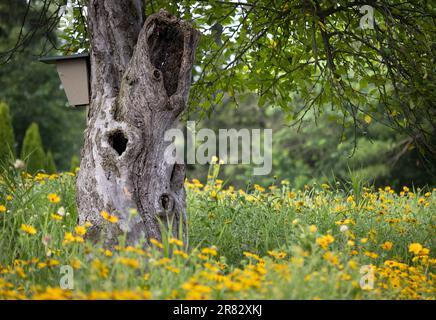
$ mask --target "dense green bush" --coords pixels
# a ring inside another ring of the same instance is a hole
[[[15,157],[15,145],[14,134],[8,105],[5,103],[0,101],[0,163],[7,161],[11,156]]]
[[[71,157],[70,166],[70,170],[71,172],[75,172],[76,168],[78,168],[80,165],[80,161],[79,157],[75,154]]]
[[[42,143],[40,134],[38,124],[32,123],[26,131],[25,136],[23,141],[23,145],[21,155],[22,160],[24,160],[26,164],[27,170],[30,173],[35,173],[39,170],[46,169],[46,158]]]
[[[55,161],[53,157],[53,155],[51,151],[49,150],[47,153],[46,161],[46,165],[45,168],[48,174],[49,173],[56,173],[57,171],[57,169]]]

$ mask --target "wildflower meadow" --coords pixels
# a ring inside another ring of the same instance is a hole
[[[436,197],[434,189],[416,190],[406,186],[397,191],[388,186],[378,189],[357,185],[348,189],[326,184],[307,186],[301,190],[296,190],[286,181],[279,181],[269,186],[255,185],[244,190],[237,190],[212,175],[203,183],[195,179],[185,181],[188,205],[187,242],[174,238],[164,232],[161,240],[151,239],[149,244],[127,245],[122,235],[116,248],[107,248],[101,243],[92,243],[85,239],[90,224],[78,225],[75,201],[75,172],[31,175],[12,169],[0,180],[0,299],[268,299],[272,297],[276,299],[435,299],[434,244]],[[119,223],[116,212],[101,211],[107,224]]]
[[[424,313],[436,299],[436,41],[436,1],[355,0],[0,0],[0,299],[1,317],[8,318],[3,305],[11,306],[11,314],[21,316],[92,317],[81,305],[91,306],[98,319],[119,311],[154,319],[290,319],[298,317],[297,307],[305,316],[322,311],[324,317],[383,316],[372,307],[379,305],[389,318],[404,316],[403,309]],[[133,303],[95,300],[141,300]]]

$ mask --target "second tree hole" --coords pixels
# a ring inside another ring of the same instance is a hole
[[[160,198],[162,207],[164,210],[165,211],[171,211],[173,208],[173,202],[171,196],[167,194],[162,194]]]

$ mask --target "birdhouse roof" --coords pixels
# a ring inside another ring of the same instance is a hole
[[[51,56],[43,57],[39,58],[39,61],[44,63],[51,64],[55,63],[58,61],[66,61],[76,59],[84,58],[88,58],[90,54],[86,53],[81,53],[79,54],[68,55],[62,56]]]

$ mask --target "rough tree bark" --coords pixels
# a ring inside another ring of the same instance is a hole
[[[107,245],[116,244],[119,234],[126,232],[128,243],[137,243],[140,239],[161,238],[158,219],[173,221],[175,233],[180,222],[185,223],[186,219],[185,194],[183,184],[185,176],[184,165],[167,163],[164,159],[164,151],[169,144],[163,140],[165,131],[177,126],[181,113],[185,110],[191,79],[191,71],[199,34],[190,25],[163,11],[148,17],[144,23],[142,0],[89,0],[88,15],[91,49],[91,100],[88,112],[88,120],[77,183],[77,203],[79,214],[79,223],[91,222],[93,226],[89,230],[89,237],[94,240],[103,239]],[[103,210],[119,217],[119,223],[113,224],[104,221],[99,212]],[[132,216],[131,209],[135,209],[140,214]]]

